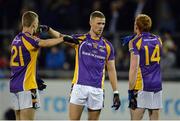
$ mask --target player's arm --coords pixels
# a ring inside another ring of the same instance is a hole
[[[75,44],[79,44],[79,41],[75,39],[68,35],[64,35],[64,36],[57,38],[48,39],[44,40],[45,39],[39,39],[38,41],[38,45],[41,47],[50,47],[58,44],[63,42]]]
[[[113,60],[109,60],[107,63],[107,70],[109,78],[113,91],[117,91],[117,76],[115,66],[115,61]]]
[[[51,37],[56,38],[61,38],[62,37],[64,42],[68,44],[70,44],[74,45],[79,44],[79,43],[78,39],[74,38],[71,36],[62,34],[59,32],[46,25],[41,25],[39,26],[39,30],[40,34],[42,32],[47,32]]]
[[[107,63],[107,69],[109,77],[110,82],[114,93],[113,96],[113,103],[112,108],[115,108],[115,110],[118,110],[121,104],[121,103],[118,90],[117,89],[117,76],[115,66],[115,61],[113,60],[109,60]]]
[[[63,37],[64,35],[57,31],[46,25],[39,25],[39,31],[40,33],[45,32],[47,32],[51,37],[56,38]]]
[[[135,55],[133,50],[132,43],[133,42],[129,42],[129,46],[130,56],[130,62],[129,77],[129,90],[133,90],[135,86],[137,77],[139,63],[139,59],[140,59],[139,55]]]
[[[50,27],[48,33],[51,37],[56,38],[57,38],[65,36],[61,33],[55,30]]]
[[[64,41],[63,37],[60,37],[60,38],[46,39],[47,40],[43,39],[39,39],[38,41],[38,45],[41,47],[50,47],[58,44],[63,42]]]
[[[129,78],[129,90],[133,90],[135,86],[137,77],[138,70],[139,60],[139,55],[134,55],[131,51],[130,59],[130,63]]]

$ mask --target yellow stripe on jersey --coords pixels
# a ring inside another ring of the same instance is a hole
[[[24,60],[22,52],[22,47],[20,45],[19,49],[19,53],[20,61],[21,66],[24,66]]]
[[[135,88],[133,89],[138,90],[142,90],[143,88],[143,82],[142,75],[140,67],[138,69],[137,80],[136,81]]]
[[[103,41],[105,42],[107,53],[106,60],[107,62],[110,55],[111,51],[111,50],[110,46],[103,38]]]
[[[79,36],[78,39],[85,40],[86,39],[86,35],[81,35],[83,36]]]
[[[23,82],[23,86],[24,90],[28,90],[37,88],[36,77],[36,64],[38,53],[38,48],[37,50],[33,50],[32,52],[32,50],[34,47],[23,37],[22,36],[22,41],[24,44],[24,45],[30,53],[31,60],[30,61],[28,65],[27,64],[27,68]]]
[[[79,57],[78,52],[78,46],[75,46],[76,59],[75,62],[76,62],[75,65],[75,70],[73,80],[72,79],[72,84],[73,84],[77,83],[79,70],[79,62],[78,57],[79,59],[78,55]]]
[[[101,88],[104,89],[104,85],[105,75],[105,66],[104,64],[103,74],[101,82],[101,86],[102,84]]]
[[[132,51],[133,49],[133,44],[134,40],[136,40],[138,36],[137,35],[129,41],[129,52],[134,52]]]
[[[137,49],[140,50],[142,42],[142,38],[140,38],[136,44]]]

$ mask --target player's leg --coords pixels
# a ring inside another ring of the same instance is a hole
[[[99,118],[101,110],[94,110],[88,109],[88,120],[99,120]]]
[[[160,111],[161,107],[162,109],[162,91],[157,91],[159,92],[154,92],[153,95],[152,107],[149,109],[148,108],[149,116],[150,120],[158,120],[159,119]]]
[[[35,114],[35,109],[33,108],[28,108],[20,110],[20,120],[34,120]]]
[[[148,112],[149,112],[149,116],[150,120],[159,120],[159,118],[160,110],[158,109],[149,109]]]
[[[40,107],[40,99],[39,94],[37,89],[31,89],[33,90],[19,92],[19,100],[20,116],[20,120],[34,120],[35,116],[35,110]]]
[[[103,108],[104,104],[104,94],[103,89],[99,88],[91,87],[89,87],[89,91],[88,89],[89,93],[87,102],[88,110],[88,120],[98,120],[100,116],[101,109]]]
[[[78,105],[70,103],[69,106],[69,119],[72,120],[80,120],[82,112],[84,108],[84,106],[80,105]]]
[[[18,93],[10,93],[11,95],[11,101],[13,108],[15,112],[15,114],[16,120],[20,120],[20,111],[19,106],[20,108],[19,103],[19,97]]]
[[[132,95],[129,100],[130,101],[129,104],[131,119],[132,120],[140,120],[142,119],[146,108],[150,108],[150,107],[152,104],[152,100],[153,96],[151,92],[148,92],[140,90],[141,91],[134,91],[133,97]]]
[[[84,107],[87,103],[87,89],[86,87],[82,85],[74,84],[72,87],[71,93],[70,96],[69,112],[69,119],[72,120],[80,120],[82,112],[84,108]]]
[[[20,120],[20,110],[16,110],[15,112],[16,120]]]
[[[135,110],[131,109],[130,110],[131,120],[141,120],[143,117],[145,110],[146,109],[141,108],[137,108]]]

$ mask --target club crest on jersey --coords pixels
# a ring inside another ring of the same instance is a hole
[[[96,43],[91,43],[93,44],[93,48],[97,49],[98,48],[98,44]]]
[[[101,52],[105,52],[105,49],[104,51],[105,47],[106,46],[99,46],[99,51]]]

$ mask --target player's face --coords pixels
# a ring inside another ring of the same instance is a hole
[[[92,19],[91,19],[90,23],[91,29],[95,34],[100,35],[101,35],[104,29],[105,25],[105,18],[102,18],[96,17]]]

